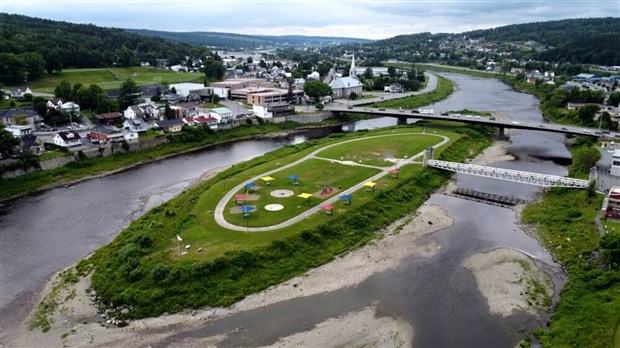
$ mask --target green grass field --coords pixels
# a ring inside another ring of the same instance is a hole
[[[454,85],[450,80],[441,76],[437,76],[438,80],[436,89],[428,93],[410,96],[403,98],[384,101],[377,103],[370,104],[369,107],[376,107],[397,108],[401,107],[404,109],[413,109],[440,101],[448,97],[454,90]]]
[[[129,78],[134,80],[139,85],[186,82],[201,82],[204,75],[201,73],[185,73],[161,70],[153,68],[133,67],[127,68],[106,68],[84,69],[65,69],[61,73],[45,75],[42,79],[27,82],[28,86],[33,92],[52,93],[62,80],[66,80],[73,84],[81,83],[86,86],[92,84],[96,84],[100,86],[104,89],[112,89],[119,88],[123,81]]]
[[[364,139],[362,144],[358,142],[352,142],[344,143],[338,146],[327,149],[317,154],[317,156],[332,159],[357,162],[363,164],[386,167],[392,166],[394,163],[384,160],[387,158],[395,158],[402,159],[420,153],[425,149],[440,142],[442,138],[430,135],[416,134],[403,134],[395,138],[386,137],[368,138]]]
[[[309,216],[300,223],[279,230],[254,233],[231,231],[218,225],[212,214],[217,203],[229,190],[262,172],[270,171],[277,167],[277,163],[285,164],[298,160],[316,149],[312,147],[300,152],[262,164],[225,179],[203,191],[191,206],[192,221],[187,223],[187,228],[180,223],[170,227],[179,232],[185,243],[192,245],[192,249],[203,248],[202,253],[190,252],[182,259],[211,259],[230,251],[250,249],[267,244],[275,240],[296,234],[301,231],[326,222],[372,200],[375,194],[396,184],[400,180],[411,177],[423,169],[420,165],[410,165],[401,167],[398,180],[389,175],[375,181],[377,185],[374,192],[366,192],[365,187],[351,194],[354,198],[351,206],[344,206],[340,200],[335,203],[334,215],[330,217],[321,212]],[[270,186],[265,186],[261,179],[255,182],[262,187],[255,192],[261,195],[260,201],[248,201],[246,205],[257,205],[258,209],[249,213],[251,218],[243,219],[242,214],[226,214],[225,218],[230,222],[239,226],[253,227],[274,224],[287,220],[320,203],[321,198],[311,197],[309,202],[295,196],[301,192],[314,193],[321,190],[326,183],[333,189],[341,185],[343,190],[376,174],[377,170],[370,168],[334,165],[329,162],[315,159],[306,161],[299,165],[271,175],[275,179]],[[390,135],[382,138],[384,143],[392,143],[394,133],[417,133],[422,130],[418,127],[407,127],[370,133],[365,136],[353,134],[346,138],[354,137],[366,142],[369,136]],[[267,193],[275,189],[292,189],[296,194],[290,198],[273,198]],[[178,259],[175,242],[171,239],[168,244],[167,257],[174,260]],[[279,203],[284,205],[285,209],[279,212],[269,212],[264,210],[264,206],[271,203]],[[447,130],[437,130],[438,133],[450,137],[451,142],[463,136]],[[436,143],[438,138],[428,136],[420,138],[415,134],[406,134],[402,136],[416,136],[417,140],[426,141],[430,139]],[[288,176],[299,175],[299,186],[294,186]],[[340,142],[344,139],[335,139],[323,144],[326,145]],[[227,212],[234,204],[234,197],[227,205]],[[435,151],[438,157],[445,145]],[[334,148],[347,145],[352,143],[342,143]],[[243,189],[237,193],[244,193]]]

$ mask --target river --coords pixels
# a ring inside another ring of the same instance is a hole
[[[443,248],[436,256],[426,259],[408,258],[395,270],[373,276],[354,288],[288,301],[242,313],[190,334],[203,336],[243,326],[245,330],[227,338],[222,344],[231,346],[252,344],[259,345],[274,343],[280,337],[306,330],[328,318],[377,303],[383,314],[405,319],[415,328],[414,346],[447,346],[466,342],[470,346],[515,346],[521,335],[518,330],[537,323],[536,319],[523,315],[500,318],[490,314],[470,272],[457,265],[470,254],[503,246],[513,247],[535,256],[542,262],[553,265],[550,255],[532,238],[527,235],[517,226],[515,213],[511,210],[440,195],[432,195],[431,202],[442,206],[455,220],[455,225],[430,236]],[[56,271],[73,263],[99,247],[110,242],[119,231],[150,208],[176,195],[207,171],[249,159],[289,143],[303,141],[304,137],[299,136],[286,140],[246,141],[220,147],[200,153],[163,160],[112,176],[91,180],[69,187],[56,189],[8,203],[0,208],[0,330],[20,322],[32,307],[33,293]],[[542,121],[537,99],[530,95],[516,92],[499,81],[454,74],[442,74],[455,82],[458,88],[448,99],[431,106],[436,112],[465,109],[500,112],[517,121]],[[555,163],[570,158],[562,135],[529,131],[511,131],[509,151],[519,157],[517,161],[495,163],[494,166],[562,175],[566,175],[566,168]],[[531,200],[540,190],[534,186],[459,175],[456,182],[459,187]],[[350,129],[378,128],[397,124],[393,117],[356,122]],[[294,313],[300,320],[290,320],[282,313]],[[271,323],[266,327],[263,318],[270,318]],[[325,302],[328,306],[316,306]]]

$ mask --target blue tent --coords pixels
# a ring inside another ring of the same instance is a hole
[[[343,195],[341,195],[340,198],[344,200],[346,201],[342,204],[349,205],[350,205],[352,201],[352,196],[347,194]]]
[[[252,188],[256,186],[256,184],[252,182],[245,184],[245,188],[248,189]]]
[[[246,213],[254,209],[252,206],[242,206],[241,209],[242,212]]]
[[[299,178],[298,177],[297,175],[290,175],[288,178],[295,181]]]

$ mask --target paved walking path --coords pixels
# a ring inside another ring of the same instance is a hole
[[[320,210],[322,205],[330,204],[335,202],[339,199],[339,195],[350,194],[358,190],[363,187],[364,183],[370,180],[376,180],[388,174],[388,170],[395,167],[399,168],[404,165],[408,164],[417,163],[422,163],[415,160],[425,155],[423,151],[409,158],[403,160],[388,168],[361,164],[353,162],[327,159],[316,156],[319,152],[341,144],[373,138],[393,136],[419,134],[436,136],[444,139],[441,142],[433,146],[435,149],[449,142],[449,138],[442,135],[426,133],[397,133],[395,134],[390,134],[353,139],[336,143],[317,149],[306,156],[296,161],[273,170],[262,173],[251,178],[234,187],[222,197],[215,208],[214,217],[216,222],[221,226],[231,230],[250,232],[260,232],[280,229],[291,225],[298,222]],[[245,227],[232,224],[225,220],[224,215],[224,211],[234,195],[243,188],[245,184],[294,166],[312,158],[327,160],[343,164],[369,167],[381,170],[381,172],[349,188],[330,198],[323,201],[306,211],[288,220],[276,225],[261,227]]]

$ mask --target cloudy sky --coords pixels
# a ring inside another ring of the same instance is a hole
[[[91,23],[99,26],[174,31],[216,31],[246,34],[285,35],[291,34],[306,35],[354,37],[373,39],[381,39],[403,34],[426,32],[449,32],[454,33],[496,27],[511,24],[572,18],[599,17],[620,17],[620,0],[377,0],[373,1],[347,0],[311,0],[306,1],[290,0],[118,0],[0,0],[0,12],[13,13],[49,19],[80,23]]]

